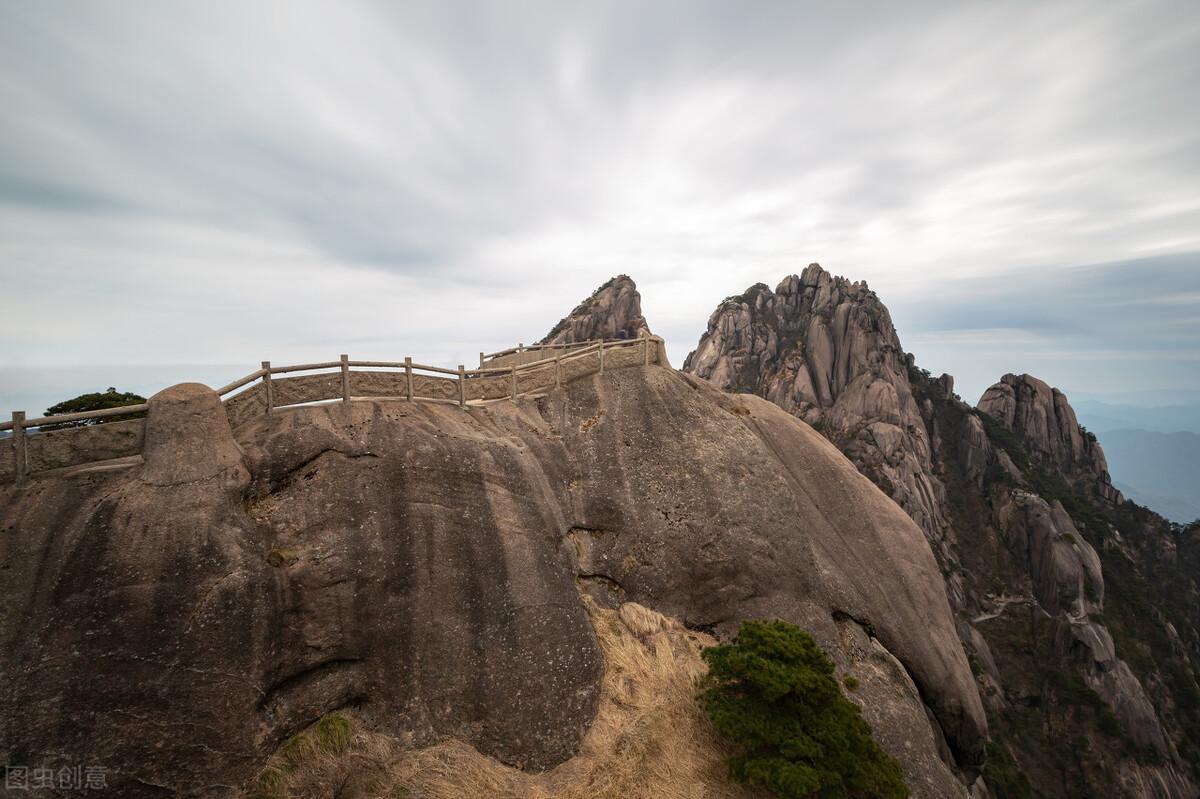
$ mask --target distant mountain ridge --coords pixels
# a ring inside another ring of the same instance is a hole
[[[1103,443],[1114,482],[1131,498],[1175,522],[1187,523],[1200,518],[1200,403],[1161,405],[1149,405],[1083,400],[1074,403],[1080,422]]]
[[[1186,431],[1200,434],[1200,404],[1144,405],[1110,403],[1093,400],[1081,400],[1073,403],[1081,423],[1094,433],[1123,429],[1139,429],[1167,433]]]

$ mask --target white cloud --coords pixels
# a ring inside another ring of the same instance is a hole
[[[515,340],[536,338],[600,282],[621,271],[638,279],[647,315],[681,361],[719,300],[759,280],[771,284],[812,261],[871,284],[904,320],[947,315],[949,302],[983,309],[999,295],[948,294],[955,282],[1200,249],[1200,106],[1191,101],[1200,76],[1200,16],[1189,2],[1099,8],[1092,2],[1010,6],[926,4],[732,6],[720,3],[466,5],[346,3],[85,5],[44,2],[0,9],[0,275],[11,311],[0,317],[0,364],[231,362],[315,357],[352,346],[456,361]],[[1143,302],[1186,306],[1175,284]],[[972,369],[971,356],[944,352],[948,370]]]

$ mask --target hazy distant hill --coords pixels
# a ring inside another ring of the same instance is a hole
[[[1097,434],[1114,430],[1143,430],[1170,433],[1181,431],[1200,433],[1200,403],[1159,406],[1108,403],[1091,400],[1081,400],[1073,404],[1081,424]],[[1106,454],[1109,448],[1105,445]]]
[[[1080,423],[1097,434],[1104,448],[1114,483],[1129,497],[1174,521],[1188,522],[1200,517],[1200,431],[1200,403],[1155,406],[1083,400],[1075,404]]]
[[[1174,496],[1164,496],[1143,491],[1131,485],[1118,481],[1113,484],[1130,500],[1153,510],[1168,519],[1182,523],[1200,519],[1200,504],[1185,498]]]
[[[1200,435],[1186,431],[1170,433],[1128,429],[1100,432],[1098,436],[1104,448],[1114,482],[1133,500],[1145,505],[1174,521],[1187,522],[1200,518]]]

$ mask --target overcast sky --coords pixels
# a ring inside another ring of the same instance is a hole
[[[1028,371],[1088,397],[1145,392],[1148,401],[1200,394],[1200,3],[1164,3],[534,3],[64,2],[0,0],[0,405],[39,402],[80,382],[143,384],[154,371],[221,382],[258,364],[351,355],[473,363],[479,351],[536,339],[599,283],[623,271],[639,282],[646,316],[680,365],[718,301],[759,281],[770,284],[816,260],[836,273],[867,280],[891,308],[905,347],[933,372],[951,371],[970,402],[1004,371]],[[50,375],[76,375],[37,393]]]

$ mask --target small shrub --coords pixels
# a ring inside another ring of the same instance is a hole
[[[843,680],[843,684],[847,690],[852,691],[856,690],[860,684],[856,677],[852,675],[847,675]]]
[[[718,730],[741,750],[729,762],[731,777],[737,781],[766,787],[783,799],[878,797],[896,799],[909,796],[899,764],[879,747],[857,707],[843,696],[833,675],[834,665],[811,637],[796,626],[780,621],[744,621],[732,645],[712,647],[702,653],[711,670],[701,683],[700,703]]]

